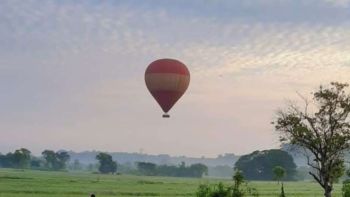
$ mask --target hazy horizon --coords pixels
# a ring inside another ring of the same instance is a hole
[[[152,154],[160,154],[215,157],[219,154],[232,153],[239,155],[254,151],[279,147],[278,134],[270,123],[274,120],[276,110],[284,106],[287,99],[298,100],[297,92],[307,96],[321,84],[327,85],[331,81],[349,82],[350,70],[350,0],[219,0],[135,1],[98,1],[94,0],[76,1],[2,0],[0,7],[0,152],[5,153],[21,147],[27,148],[37,155],[44,149],[62,149],[78,151],[95,150],[114,152],[141,152]],[[147,66],[153,61],[160,58],[175,58],[186,64],[191,72],[191,82],[186,93],[170,112],[171,119],[163,119],[161,110],[148,91],[144,83],[144,73]]]
[[[236,156],[241,156],[241,155],[233,153],[223,153],[215,155],[210,156],[200,155],[187,155],[181,154],[175,155],[164,153],[151,153],[143,152],[143,150],[139,150],[138,152],[120,152],[116,151],[100,150],[87,150],[77,151],[66,149],[56,149],[52,151],[63,151],[76,153],[78,154],[88,152],[92,153],[93,152],[101,152],[113,154],[118,153],[134,154],[145,155],[154,156],[167,155],[171,157],[179,157],[196,158],[215,159],[219,157],[225,156],[227,154],[233,154]],[[32,155],[37,157],[41,157],[42,155],[42,151],[40,152],[31,152]],[[1,154],[5,154],[9,152],[14,152],[15,150],[14,148],[13,150],[9,150],[8,152],[0,152]],[[26,147],[18,147],[20,148],[15,148],[17,149],[24,148]]]

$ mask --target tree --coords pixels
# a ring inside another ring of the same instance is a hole
[[[55,153],[56,161],[57,165],[56,163],[56,170],[65,169],[68,161],[70,160],[70,156],[69,156],[68,152],[62,151],[61,152],[57,152]]]
[[[30,165],[32,169],[38,169],[42,167],[43,160],[37,157],[32,156],[31,158]]]
[[[283,179],[286,174],[285,169],[283,167],[279,166],[275,166],[273,169],[274,177],[274,179],[278,181],[278,185],[279,183],[282,179]]]
[[[282,181],[281,188],[281,192],[280,197],[285,197],[284,186],[283,182]]]
[[[69,154],[67,152],[63,151],[59,152],[55,152],[51,150],[46,150],[42,152],[43,158],[44,158],[46,162],[45,164],[48,169],[57,170],[61,170],[66,168],[66,165],[70,158]]]
[[[276,166],[273,168],[273,172],[275,176],[274,178],[278,181],[278,185],[279,183],[284,177],[286,173],[285,174],[285,169],[283,167],[279,166]],[[284,186],[283,182],[282,181],[281,188],[281,192],[280,197],[285,197]]]
[[[176,167],[175,170],[176,176],[181,177],[188,177],[189,170],[186,166],[186,164],[183,160],[179,165],[177,169]]]
[[[235,164],[235,168],[242,171],[244,177],[249,180],[273,180],[274,178],[273,168],[276,166],[282,166],[286,171],[287,176],[286,177],[287,180],[293,180],[296,173],[296,166],[291,155],[284,151],[277,149],[271,149],[273,150],[255,151],[250,154],[241,156]]]
[[[244,177],[241,171],[240,171],[236,169],[235,172],[235,174],[233,176],[234,183],[232,191],[232,196],[235,197],[243,197],[245,193],[243,189],[241,189],[241,186],[244,182]]]
[[[20,149],[14,151],[16,152],[12,153],[10,152],[5,155],[0,154],[0,167],[13,168],[20,168],[22,169],[31,167],[31,153],[28,149],[22,148]]]
[[[206,165],[199,163],[195,164],[192,164],[189,168],[189,175],[191,175],[191,177],[202,177],[203,175],[207,175],[208,173],[208,167]]]
[[[112,160],[112,156],[106,153],[99,153],[96,157],[96,158],[99,162],[99,172],[103,174],[114,173],[117,171],[117,163]]]
[[[137,168],[139,171],[140,172],[144,175],[149,176],[153,176],[157,174],[157,165],[153,163],[147,162],[137,162]]]
[[[50,169],[54,169],[54,168],[56,164],[56,156],[54,151],[50,150],[44,150],[42,153],[42,155],[46,162],[45,163],[46,168]]]
[[[12,153],[8,153],[5,155],[0,154],[0,167],[8,168],[12,168],[13,166],[12,157],[13,159]]]
[[[30,167],[30,163],[31,155],[30,157],[31,152],[28,150],[24,148],[22,148],[15,151],[12,156],[12,161],[13,167],[18,168],[28,168]]]
[[[233,178],[234,183],[232,187],[232,192],[231,196],[234,197],[241,197],[246,196],[247,193],[250,196],[256,197],[260,195],[259,194],[256,188],[250,187],[247,182],[246,182],[242,173],[240,170],[236,169],[234,173]]]
[[[193,164],[189,166],[186,166],[185,162],[181,162],[178,166],[170,165],[161,165],[157,166],[156,164],[148,162],[137,162],[137,170],[142,174],[148,176],[156,176],[154,175],[161,176],[184,177],[201,177],[206,174],[208,173],[208,168],[206,165],[198,163],[197,164]]]
[[[290,143],[303,148],[308,164],[312,169],[309,173],[320,185],[324,190],[324,197],[330,197],[333,189],[333,184],[344,172],[344,152],[349,149],[350,131],[349,117],[350,109],[350,96],[345,91],[349,84],[344,83],[332,82],[329,87],[325,88],[322,86],[314,93],[311,101],[303,97],[304,105],[302,109],[294,104],[289,104],[286,110],[277,112],[277,120],[275,126],[276,130],[280,132],[280,141],[283,143]],[[313,110],[310,110],[310,103],[313,104]]]

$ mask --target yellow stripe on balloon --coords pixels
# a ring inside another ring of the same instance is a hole
[[[160,91],[158,90],[167,91],[171,91],[184,92],[187,88],[190,81],[190,77],[185,75],[178,74],[172,73],[150,73],[145,75],[145,81],[150,91]]]

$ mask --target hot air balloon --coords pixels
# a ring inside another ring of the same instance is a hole
[[[145,82],[147,87],[151,94],[155,99],[158,103],[164,112],[163,118],[169,118],[168,112],[181,97],[187,89],[190,81],[190,74],[185,64],[177,60],[173,59],[160,59],[151,63],[147,68],[145,74]]]

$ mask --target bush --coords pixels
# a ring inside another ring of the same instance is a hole
[[[228,187],[226,187],[221,183],[219,183],[219,184],[215,186],[213,191],[212,192],[210,197],[229,197],[231,192],[230,190],[232,190]]]
[[[210,197],[211,191],[211,190],[210,186],[205,184],[200,184],[198,188],[196,194],[197,197]]]
[[[211,186],[204,184],[200,185],[197,191],[196,196],[199,197],[231,197],[231,187],[228,187],[224,186],[224,184],[220,182],[220,183],[211,187]]]
[[[345,197],[350,197],[350,180],[347,180],[343,182],[342,192],[342,196]]]
[[[259,195],[256,189],[254,188],[249,187],[248,184],[244,181],[244,177],[242,175],[240,171],[236,171],[234,176],[233,177],[234,182],[233,186],[226,186],[222,183],[221,182],[217,184],[212,186],[205,184],[200,185],[197,190],[196,195],[198,197],[243,197],[247,194],[252,195],[250,196],[258,197]]]

